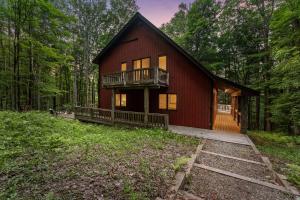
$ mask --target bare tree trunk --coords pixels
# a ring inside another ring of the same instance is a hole
[[[73,82],[73,96],[74,94],[73,99],[73,104],[74,106],[78,106],[77,97],[78,96],[77,93],[78,89],[77,91],[77,68],[75,63],[74,68],[74,72],[73,77],[74,75]]]
[[[33,80],[34,82],[33,75],[33,49],[32,44],[30,41],[29,54],[29,78],[28,95],[27,103],[30,109],[32,109],[32,96]],[[31,36],[31,23],[29,26],[29,32]]]

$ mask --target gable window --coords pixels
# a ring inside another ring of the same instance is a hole
[[[176,110],[177,108],[177,95],[175,94],[159,94],[159,109],[161,109]]]
[[[120,107],[126,107],[127,102],[127,98],[126,94],[115,94],[115,106]]]
[[[125,62],[121,64],[121,71],[123,72],[127,70],[127,62],[126,64]]]
[[[167,56],[159,56],[159,68],[165,70],[167,69]]]

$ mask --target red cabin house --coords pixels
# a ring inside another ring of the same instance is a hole
[[[259,92],[216,76],[199,63],[167,36],[139,13],[137,13],[96,57],[93,62],[99,65],[99,109],[78,108],[76,114],[78,119],[104,123],[124,123],[128,124],[161,127],[167,128],[169,124],[172,125],[196,127],[206,129],[213,129],[218,126],[217,122],[218,118],[217,98],[219,89],[225,91],[231,98],[231,105],[222,107],[235,125],[238,131],[247,129],[248,125],[248,101],[250,96],[257,96]],[[219,104],[219,110],[222,108]]]

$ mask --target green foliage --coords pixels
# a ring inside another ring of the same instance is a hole
[[[264,153],[271,157],[271,159],[274,163],[276,169],[284,172],[287,176],[289,181],[293,183],[298,187],[300,187],[300,175],[299,171],[300,167],[300,136],[291,136],[284,133],[280,133],[266,132],[260,131],[262,132],[250,132],[249,135],[253,141],[257,144],[259,149]],[[281,166],[284,165],[284,167]]]
[[[289,181],[294,183],[300,187],[300,165],[290,164],[288,166],[288,179]]]
[[[272,20],[271,26],[273,34],[272,35],[273,54],[276,64],[276,66],[272,73],[271,85],[273,90],[276,92],[273,97],[272,106],[272,118],[273,122],[277,123],[281,129],[285,130],[294,129],[294,132],[299,132],[300,122],[300,44],[300,26],[299,22],[300,18],[300,0],[294,1],[289,0],[284,3],[281,3],[277,10],[274,12],[274,16]]]
[[[183,47],[192,55],[198,60],[207,65],[210,69],[214,70],[215,69],[214,65],[218,62],[217,55],[217,47],[215,42],[217,38],[217,15],[220,10],[220,5],[216,1],[212,0],[197,0],[191,4],[189,9],[186,4],[179,4],[179,10],[173,17],[170,22],[162,25],[162,30]]]
[[[110,40],[137,10],[137,8],[135,0],[128,0],[124,1],[116,0],[71,1],[59,0],[52,1],[44,0],[29,1],[17,0],[10,0],[8,1],[1,1],[0,6],[0,84],[0,109],[22,110],[23,108],[30,109],[44,110],[50,107],[60,107],[64,104],[81,105],[95,105],[97,93],[96,86],[98,78],[97,66],[91,62],[96,55]]]
[[[282,146],[300,145],[300,137],[298,136],[292,136],[285,133],[273,132],[256,131],[254,132],[250,132],[249,135],[252,139],[253,138],[256,143],[260,144],[264,144],[273,145],[271,144]]]
[[[179,171],[182,170],[183,166],[185,166],[191,158],[187,157],[180,157],[176,159],[174,164],[173,167],[176,173],[177,172]]]
[[[154,150],[163,151],[163,148],[157,149],[157,146],[161,147],[171,143],[177,145],[192,146],[196,147],[198,141],[187,137],[181,136],[164,131],[160,129],[129,129],[89,124],[83,124],[77,121],[54,117],[46,113],[40,112],[29,112],[25,113],[9,112],[0,112],[0,176],[3,182],[0,186],[0,199],[14,198],[21,198],[22,194],[25,195],[26,189],[31,191],[36,198],[40,199],[44,197],[40,190],[43,185],[48,184],[56,180],[75,178],[82,172],[75,170],[73,165],[67,162],[72,155],[81,156],[76,162],[87,163],[91,163],[100,158],[109,158],[110,163],[114,163],[121,159],[128,160],[137,153],[144,150]],[[146,177],[151,178],[150,169],[150,161],[142,158],[135,158],[140,164],[138,170]],[[61,174],[57,174],[53,167],[57,166],[60,162],[69,166],[68,173]],[[46,194],[49,199],[54,198],[53,193]],[[173,168],[170,165],[165,168]]]

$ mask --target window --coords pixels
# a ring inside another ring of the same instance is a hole
[[[121,94],[121,105],[122,107],[126,107],[127,102],[127,98],[126,94]]]
[[[167,95],[165,94],[159,94],[159,109],[167,109]]]
[[[143,59],[135,60],[133,61],[133,65],[134,69],[139,69],[144,68],[142,69],[149,68],[150,68],[150,58],[145,58]],[[134,80],[137,81],[141,80],[142,79],[147,79],[149,77],[149,73],[148,70],[143,70],[143,72],[140,70],[134,72]]]
[[[143,59],[142,60],[142,68],[150,68],[150,58],[145,58]]]
[[[175,94],[168,94],[168,109],[171,110],[176,110],[177,100],[177,95]]]
[[[177,95],[175,94],[159,94],[159,109],[161,109],[176,110],[177,108]]]
[[[120,107],[126,107],[127,102],[127,98],[126,94],[115,94],[115,106]]]
[[[143,58],[145,59],[141,59],[135,60],[133,61],[133,65],[134,69],[149,68],[150,68],[150,58]]]
[[[141,60],[135,60],[134,59],[133,64],[134,69],[140,69],[141,67]]]
[[[122,72],[127,70],[127,63],[122,63],[121,66],[121,70]]]
[[[167,57],[165,56],[160,56],[159,59],[159,68],[165,70],[166,70],[167,66]]]
[[[121,103],[120,102],[120,94],[115,94],[115,106],[116,106],[120,107]]]

